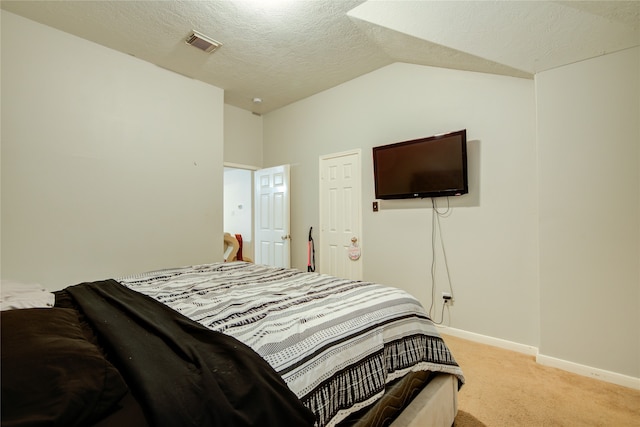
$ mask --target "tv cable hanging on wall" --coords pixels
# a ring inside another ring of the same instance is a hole
[[[429,317],[433,320],[436,325],[441,325],[444,321],[444,312],[448,305],[453,302],[453,288],[444,241],[442,234],[442,230],[440,222],[440,218],[445,218],[451,215],[452,209],[449,204],[449,199],[447,196],[447,207],[445,211],[439,211],[435,198],[431,198],[432,206],[432,222],[431,245],[432,251],[431,274],[431,304],[429,308]],[[434,312],[436,281],[436,235],[440,236],[440,245],[444,260],[449,291],[448,299],[443,297],[443,303],[440,321],[436,322],[434,318]]]

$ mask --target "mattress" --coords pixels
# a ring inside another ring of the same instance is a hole
[[[435,327],[417,300],[405,291],[376,283],[348,280],[326,275],[240,262],[210,264],[155,271],[117,279],[124,286],[151,297],[210,329],[230,335],[252,348],[270,364],[298,397],[316,416],[316,426],[332,426],[378,401],[383,395],[387,385],[411,372],[445,373],[453,376],[460,387],[465,378]]]

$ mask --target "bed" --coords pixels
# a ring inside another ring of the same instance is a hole
[[[320,274],[233,261],[169,269],[110,280],[80,284],[55,292],[55,307],[2,311],[2,425],[193,426],[217,425],[232,426],[256,425],[285,426],[408,426],[420,420],[421,425],[452,425],[457,409],[457,391],[464,382],[463,373],[420,304],[406,292],[380,284],[348,280]]]

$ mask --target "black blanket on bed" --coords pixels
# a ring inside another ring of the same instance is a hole
[[[134,395],[143,408],[151,426],[304,426],[313,424],[314,416],[297,398],[271,366],[250,348],[230,336],[212,331],[154,300],[127,288],[112,280],[81,284],[66,289],[98,335],[115,366],[119,369]]]

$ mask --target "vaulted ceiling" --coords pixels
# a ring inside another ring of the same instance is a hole
[[[266,113],[395,62],[403,62],[527,78],[532,78],[536,73],[586,59],[640,45],[640,1],[506,1],[296,0],[141,1],[1,1],[2,9],[139,58],[180,74],[212,84],[225,90],[225,103],[260,114]],[[193,29],[223,44],[214,53],[208,54],[184,43]],[[2,37],[21,37],[3,32]]]

